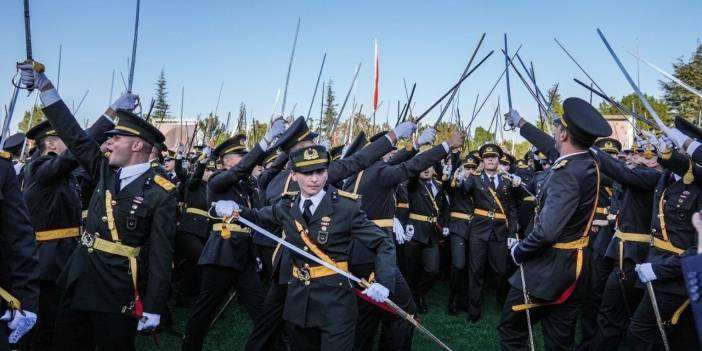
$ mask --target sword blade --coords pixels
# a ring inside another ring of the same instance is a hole
[[[136,8],[136,12],[133,41],[132,52],[130,63],[130,68],[128,80],[128,85],[127,89],[131,94],[132,90],[134,77],[135,62],[138,39],[139,16],[140,12],[140,0],[137,0]]]
[[[291,70],[295,53],[296,45],[300,28],[301,18],[298,18],[295,36],[291,53],[287,72],[285,85],[282,103],[281,110],[281,116],[285,117],[285,111],[286,101]]]
[[[653,118],[658,125],[661,130],[668,133],[669,129],[662,121],[655,111],[651,106],[646,98],[635,83],[623,65],[605,37],[601,30],[598,27],[597,32],[600,37],[613,58],[619,67],[628,82],[639,98],[646,109]]]
[[[510,111],[512,110],[511,89],[510,84],[509,71],[508,67],[510,62],[508,52],[507,35],[505,32],[504,37],[504,46],[505,60],[506,76],[505,74],[506,81],[506,85],[508,104]]]
[[[28,62],[33,60],[32,49],[31,36],[30,13],[29,4],[29,0],[24,0],[24,15],[25,33],[26,53]]]
[[[646,283],[646,284],[649,295],[656,320],[657,325],[659,329],[664,347],[665,350],[668,351],[671,349],[670,348],[665,331],[662,320],[655,293],[653,289],[652,282],[650,281]]]
[[[349,88],[346,95],[339,112],[329,134],[329,138],[332,138],[335,131],[342,116],[344,110],[357,79],[360,68],[362,63],[359,63],[356,67],[353,79]]]
[[[657,71],[667,78],[678,84],[690,92],[698,96],[698,97],[702,97],[702,92],[701,92],[683,81],[672,75],[668,73],[654,64],[650,62],[636,54],[630,51],[627,51],[638,60],[643,62],[647,65],[653,69]]]
[[[245,218],[238,216],[237,221],[245,225],[272,240],[291,250],[295,253],[329,269],[364,287],[369,287],[368,282],[357,277],[352,274],[341,269],[324,261],[318,257],[307,252],[271,233]],[[388,298],[383,302],[401,317],[409,322],[439,345],[446,350],[451,351],[449,347],[425,328],[413,317],[392,301]]]

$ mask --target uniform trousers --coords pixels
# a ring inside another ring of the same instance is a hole
[[[287,323],[287,329],[293,351],[353,351],[356,319],[351,320],[318,327],[309,327],[305,328],[297,326],[291,323]]]
[[[135,350],[135,341],[138,319],[130,314],[96,312],[75,310],[71,308],[68,302],[62,300],[59,305],[55,327],[54,342],[53,350],[62,351],[91,351],[96,349],[102,351],[124,351]]]
[[[505,241],[500,241],[481,238],[476,235],[469,236],[469,274],[471,278],[469,286],[469,306],[468,311],[470,316],[475,317],[479,317],[481,313],[481,304],[486,264],[487,263],[496,276],[496,296],[499,304],[504,304],[506,294],[509,290],[509,286],[506,280],[506,269],[508,253]]]
[[[690,306],[686,308],[675,325],[670,322],[671,318],[677,309],[688,299],[688,295],[678,295],[660,291],[655,289],[656,281],[653,281],[654,291],[662,321],[664,322],[667,339],[672,350],[700,350],[700,345],[697,337]],[[631,350],[651,351],[664,349],[662,340],[650,299],[648,290],[646,290],[637,309],[631,319],[628,330],[628,337]]]

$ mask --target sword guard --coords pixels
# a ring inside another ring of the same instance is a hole
[[[361,279],[361,281],[359,283],[362,287],[367,289],[368,288],[372,285],[371,284],[368,280],[364,279]]]

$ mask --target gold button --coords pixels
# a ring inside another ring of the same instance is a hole
[[[303,251],[308,251],[309,250],[307,246],[306,245],[303,249],[305,250]]]
[[[111,204],[113,206],[117,205],[117,203],[114,199],[113,201],[112,199]]]
[[[106,223],[108,219],[106,216],[103,216],[101,219],[102,221]]]

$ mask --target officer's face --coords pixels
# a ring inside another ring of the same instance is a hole
[[[426,169],[420,173],[420,179],[425,180],[431,180],[434,174],[434,169],[431,165],[430,167]]]
[[[127,166],[133,163],[132,161],[135,153],[141,153],[146,144],[141,139],[132,136],[114,135],[109,140],[107,144],[107,148],[110,153],[109,160],[109,165],[117,167],[122,167]]]
[[[505,172],[509,172],[510,168],[510,165],[508,164],[500,164],[501,170]]]
[[[296,172],[292,171],[292,179],[298,183],[301,193],[306,197],[314,196],[323,188],[327,181],[328,177],[327,169],[323,169],[306,173]]]
[[[60,138],[59,138],[55,136],[49,136],[44,139],[44,147],[45,153],[51,152],[57,154],[61,154],[66,150],[66,146],[65,145]]]
[[[225,169],[229,169],[236,166],[241,160],[242,159],[244,155],[240,154],[227,154],[225,155],[224,155],[222,160],[223,166]]]
[[[169,160],[164,163],[164,169],[168,172],[173,171],[175,167],[175,160]]]
[[[205,170],[203,174],[202,180],[206,182],[208,181],[213,172],[212,170],[206,169]]]
[[[484,169],[488,171],[496,171],[499,163],[499,159],[495,156],[490,156],[492,157],[487,157],[483,158],[483,161]]]
[[[252,171],[251,174],[253,177],[258,177],[262,172],[263,171],[263,167],[260,165],[256,165]]]

